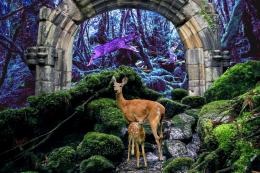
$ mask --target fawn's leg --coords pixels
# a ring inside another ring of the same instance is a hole
[[[147,167],[147,161],[145,152],[144,143],[143,141],[142,146],[142,153],[144,160],[145,167]]]
[[[131,141],[132,145],[131,143],[132,146],[131,153],[131,155],[134,155],[135,151],[135,141],[133,137]]]
[[[140,167],[140,163],[139,158],[140,160],[140,154],[139,147],[138,143],[135,143],[136,149],[136,155],[137,165],[138,169]]]
[[[127,160],[129,163],[130,159],[131,145],[132,140],[130,136],[128,138],[128,158]]]

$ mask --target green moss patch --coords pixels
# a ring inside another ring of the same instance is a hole
[[[80,173],[105,173],[112,172],[115,167],[114,167],[113,163],[104,157],[99,155],[96,155],[82,161],[80,164]]]
[[[178,88],[173,90],[172,90],[171,94],[172,96],[172,100],[180,100],[185,97],[188,96],[188,91],[184,89]]]
[[[188,108],[188,106],[175,101],[173,101],[169,99],[165,98],[162,98],[157,101],[162,104],[165,107],[166,111],[165,115],[167,118],[171,118],[175,115],[183,112]]]
[[[217,100],[219,101],[215,101],[207,104],[203,106],[200,112],[200,116],[202,116],[210,113],[211,114],[220,114],[220,113],[224,111],[222,110],[226,110],[231,106],[231,102],[228,100]]]
[[[34,130],[36,129],[38,122],[37,110],[29,107],[28,108],[24,108],[19,110],[9,109],[0,112],[0,151],[2,151],[7,148],[10,148],[14,142],[14,139],[20,140],[27,137],[28,138],[34,135]]]
[[[204,97],[198,96],[187,96],[185,97],[181,100],[182,105],[183,104],[189,105],[191,108],[197,108],[202,106],[206,103],[206,99]]]
[[[96,123],[94,130],[99,132],[103,132],[113,134],[118,136],[122,136],[121,132],[123,128],[126,128],[126,121],[124,118],[123,114],[120,109],[117,108],[117,105],[115,100],[107,98],[103,98],[92,101],[88,104],[87,109],[88,115],[94,119],[95,119]]]
[[[58,148],[51,152],[48,157],[47,168],[56,172],[73,172],[73,171],[75,167],[76,156],[76,152],[72,147],[68,146],[64,147]]]
[[[117,160],[121,158],[122,158],[123,151],[124,147],[122,140],[116,136],[97,132],[90,132],[85,135],[83,140],[79,145],[77,148],[77,152],[81,159],[82,158],[87,158],[94,155],[100,155],[105,157],[111,160]]]
[[[215,81],[209,89],[205,92],[205,96],[208,102],[216,100],[222,100],[231,99],[244,93],[255,87],[256,83],[260,80],[260,61],[249,61],[249,62],[238,64],[231,68],[226,71],[220,78]]]
[[[219,145],[219,147],[223,149],[226,152],[230,151],[230,150],[232,147],[234,138],[235,138],[237,134],[237,130],[234,124],[224,124],[217,126],[213,131],[213,135],[215,136],[217,141],[218,141]]]
[[[187,171],[190,168],[194,161],[190,158],[184,157],[180,157],[182,158],[178,158],[171,160],[167,161],[164,168],[163,169],[162,173],[170,173]]]

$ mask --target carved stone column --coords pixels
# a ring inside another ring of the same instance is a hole
[[[62,58],[61,54],[60,57],[58,53],[61,50],[57,51],[55,48],[46,46],[39,46],[37,47],[32,47],[28,48],[25,54],[26,60],[31,70],[35,70],[36,78],[35,94],[38,95],[42,93],[47,93],[55,91],[61,89],[56,87],[57,85],[60,86],[60,84],[57,79],[60,79],[60,76],[57,75],[57,68],[63,64],[58,64],[58,58]]]
[[[187,50],[185,55],[186,57],[186,65],[189,77],[189,91],[191,95],[203,95],[205,91],[205,77],[204,58],[204,52],[202,48],[196,48],[194,49],[189,49]]]

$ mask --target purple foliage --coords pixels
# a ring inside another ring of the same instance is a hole
[[[260,47],[260,13],[259,15],[260,8],[260,4],[259,0],[212,0],[215,6],[215,8],[218,13],[219,14],[222,26],[222,31],[225,41],[224,47],[231,51],[232,59],[235,62],[246,61],[244,60],[255,59],[260,60],[260,55],[259,51]]]
[[[94,59],[107,55],[109,53],[111,53],[120,49],[124,49],[136,52],[138,52],[138,51],[134,46],[128,45],[131,41],[138,38],[137,34],[135,32],[124,37],[118,38],[116,38],[102,45],[96,46],[94,49],[94,54],[92,54],[91,58],[88,64],[88,66],[92,64],[93,60]]]

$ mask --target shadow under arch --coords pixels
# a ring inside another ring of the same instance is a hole
[[[187,70],[189,78],[189,86],[190,94],[195,95],[203,95],[206,89],[211,85],[213,81],[221,75],[223,71],[223,66],[221,60],[214,59],[213,57],[218,57],[221,59],[220,40],[216,33],[212,31],[207,22],[200,13],[201,9],[199,5],[192,0],[64,0],[56,9],[50,9],[46,7],[41,8],[39,16],[39,24],[37,44],[35,47],[28,48],[26,52],[26,58],[28,63],[31,68],[36,70],[36,80],[35,91],[36,95],[42,93],[51,92],[63,89],[67,89],[71,87],[72,69],[72,51],[74,39],[79,25],[86,20],[99,14],[108,11],[121,8],[135,8],[144,9],[157,12],[171,21],[175,25],[183,43],[185,48],[185,57]]]

